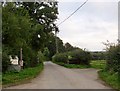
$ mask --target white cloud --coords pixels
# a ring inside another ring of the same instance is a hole
[[[118,21],[117,10],[117,3],[100,3],[100,4],[93,2],[94,3],[89,3],[80,10],[68,20],[61,25],[59,27],[60,31],[58,35],[64,42],[68,42],[75,46],[83,48],[87,48],[89,50],[102,50],[104,47],[102,43],[102,42],[106,42],[106,40],[110,40],[112,42],[116,42],[118,34],[117,33],[118,29],[117,19]],[[60,21],[59,19],[58,24],[63,20],[72,12],[76,9],[70,6],[76,5],[77,8],[78,3],[64,3],[60,4],[59,3],[59,8],[60,16],[59,14]],[[66,10],[68,6],[70,8],[70,12],[64,11],[66,7]]]

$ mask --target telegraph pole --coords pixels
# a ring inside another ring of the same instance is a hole
[[[22,48],[20,48],[20,61],[22,61]]]
[[[120,2],[118,2],[118,45],[120,45]]]
[[[23,69],[23,65],[22,54],[22,48],[20,48],[20,60],[19,64],[21,67],[21,69]]]
[[[55,31],[55,35],[56,39],[55,37],[56,47],[56,54],[59,53],[58,50],[58,44],[57,35],[57,31]]]

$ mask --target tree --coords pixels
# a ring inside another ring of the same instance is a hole
[[[37,30],[33,37],[33,43],[32,43],[34,48],[38,48],[37,50],[41,49],[42,50],[44,49],[45,45],[48,41],[48,37],[50,32],[54,31],[58,31],[58,29],[54,22],[55,22],[55,21],[57,18],[58,11],[58,7],[57,2],[40,2],[38,1],[34,2],[24,2],[17,5],[21,5],[29,11],[29,16],[30,14],[31,19],[34,23],[35,26],[37,24],[38,27],[40,23],[41,26],[42,24],[42,28],[39,28],[38,31]],[[42,35],[41,36],[41,37],[39,40],[37,37],[38,34]]]
[[[3,27],[2,25],[3,30],[2,35],[3,33],[2,43],[3,41],[3,49],[8,49],[4,51],[5,55],[19,55],[19,52],[20,48],[23,48],[23,59],[25,63],[25,67],[37,66],[37,59],[38,51],[43,51],[46,46],[45,46],[48,41],[47,39],[52,31],[57,31],[58,29],[55,24],[54,22],[57,18],[58,11],[57,10],[57,2],[19,2],[12,3],[8,2],[6,2],[3,6],[3,11],[2,15]],[[40,35],[40,37],[37,36]]]
[[[120,57],[120,45],[115,45],[117,46],[110,46],[110,47],[107,52],[107,67],[106,67],[108,71],[113,72],[120,72],[120,63],[119,65]]]
[[[43,54],[46,58],[46,62],[47,60],[48,62],[49,58],[50,53],[48,48],[46,47],[45,46],[43,53]]]
[[[49,55],[50,59],[51,59],[54,54],[55,56],[56,52],[56,37],[57,39],[57,41],[58,45],[57,43],[58,47],[58,51],[59,53],[64,52],[65,52],[65,48],[63,44],[63,42],[60,38],[55,36],[53,33],[50,33],[48,37],[48,41],[45,46],[49,49],[50,53],[50,57]]]
[[[70,44],[68,43],[69,42],[65,43],[65,49],[66,51],[70,51],[74,49],[74,47]]]

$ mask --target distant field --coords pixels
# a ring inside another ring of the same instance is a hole
[[[91,67],[93,68],[100,69],[104,69],[106,65],[106,60],[92,60],[90,63]]]

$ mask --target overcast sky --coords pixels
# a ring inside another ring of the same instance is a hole
[[[71,17],[65,22],[60,25],[59,28],[60,31],[58,35],[63,41],[64,43],[68,42],[74,46],[82,48],[82,49],[85,48],[90,51],[100,51],[104,49],[105,47],[102,43],[102,42],[106,42],[108,40],[111,42],[116,42],[116,41],[118,37],[118,1],[116,0],[106,0],[106,2],[105,2],[102,0],[88,0],[88,2]],[[81,5],[85,0],[63,0],[65,1],[60,0],[59,5],[58,3],[58,8],[59,12],[57,24],[58,24],[62,21],[67,17]]]

